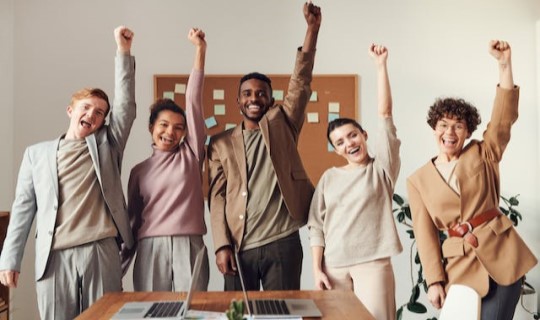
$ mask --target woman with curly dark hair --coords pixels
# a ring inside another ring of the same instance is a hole
[[[499,82],[490,121],[483,135],[483,140],[472,140],[465,144],[480,123],[480,115],[475,107],[461,99],[438,99],[429,109],[427,122],[433,130],[440,153],[408,178],[407,185],[415,235],[419,254],[428,288],[428,299],[436,309],[443,306],[447,291],[452,284],[461,284],[473,288],[481,298],[481,320],[512,319],[521,291],[522,277],[538,262],[534,256],[515,230],[511,221],[498,210],[500,191],[499,162],[510,139],[510,130],[518,115],[519,87],[514,85],[511,64],[511,49],[506,41],[490,41],[490,54],[497,60],[499,68]],[[438,231],[447,231],[448,237],[441,245]]]

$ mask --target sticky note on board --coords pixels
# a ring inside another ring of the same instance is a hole
[[[312,93],[310,97],[309,101],[318,101],[318,96],[317,91],[312,91]]]
[[[211,128],[217,125],[217,122],[215,117],[214,116],[210,116],[212,117],[209,117],[205,119],[205,123],[207,128]]]
[[[334,152],[334,148],[330,142],[327,142],[327,151],[330,152]]]
[[[205,145],[207,145],[208,146],[210,141],[210,137],[212,136],[208,135],[207,134]]]
[[[163,98],[168,99],[174,100],[174,92],[172,91],[166,91],[164,92],[163,93]]]
[[[237,125],[233,123],[226,123],[225,126],[225,130],[226,130],[236,127]]]
[[[329,113],[328,116],[328,122],[330,122],[334,120],[339,118],[339,113]]]
[[[307,122],[310,123],[319,123],[319,114],[316,112],[310,112],[308,113],[307,114]]]
[[[176,85],[175,83],[175,87],[174,92],[177,93],[181,94],[185,94],[186,90],[186,84],[177,83]]]
[[[214,89],[213,92],[213,99],[216,100],[224,100],[224,90],[220,89]]]
[[[217,115],[225,115],[226,111],[225,106],[224,104],[215,104],[214,107],[214,114]]]
[[[284,94],[283,90],[273,90],[273,98],[277,101],[282,101],[284,96]]]
[[[329,102],[328,105],[328,112],[335,113],[339,113],[340,111],[340,103],[338,102]]]

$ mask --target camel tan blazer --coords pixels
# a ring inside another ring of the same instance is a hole
[[[513,284],[536,264],[537,260],[515,230],[511,221],[503,214],[475,228],[473,232],[478,239],[479,244],[476,249],[459,237],[448,238],[442,245],[442,253],[438,235],[439,230],[447,230],[458,222],[464,222],[490,209],[499,207],[500,186],[499,165],[504,151],[510,139],[510,130],[518,115],[519,87],[509,90],[498,87],[490,121],[484,133],[482,141],[472,140],[462,151],[454,172],[458,180],[461,195],[457,194],[444,180],[438,172],[432,159],[408,178],[407,185],[415,235],[420,258],[428,285],[438,282],[445,283],[447,291],[450,284],[463,284],[473,288],[483,297],[488,293],[490,276],[497,284],[505,285]]]
[[[297,149],[298,139],[304,121],[306,107],[311,94],[311,88],[312,72],[315,53],[311,52],[305,53],[298,50],[296,60],[295,70],[290,80],[287,95],[282,105],[274,105],[259,122],[260,128],[266,147],[269,152],[281,192],[290,216],[294,219],[306,222],[314,186],[310,181],[304,168]],[[208,149],[209,169],[209,192],[208,199],[215,252],[225,246],[241,246],[244,234],[246,209],[249,192],[248,188],[246,158],[242,130],[243,125],[239,125],[234,128],[213,136],[210,140]]]

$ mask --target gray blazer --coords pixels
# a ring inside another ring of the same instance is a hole
[[[26,148],[21,165],[18,178],[15,198],[11,211],[10,220],[4,245],[0,257],[0,270],[9,270],[20,271],[24,249],[34,218],[36,218],[36,257],[35,264],[36,280],[41,279],[44,274],[50,254],[59,204],[59,194],[57,168],[57,151],[61,137],[54,140],[40,143]],[[108,124],[86,138],[87,143],[92,160],[104,197],[107,209],[111,215],[119,232],[119,241],[130,247],[134,244],[129,221],[121,181],[121,166],[123,154],[130,131],[136,115],[135,92],[135,57],[118,55],[115,60],[115,97]]]

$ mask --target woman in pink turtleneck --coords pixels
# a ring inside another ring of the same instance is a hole
[[[196,49],[193,68],[190,75],[185,96],[186,100],[185,113],[172,99],[158,99],[150,108],[149,128],[153,142],[153,155],[135,166],[131,171],[128,187],[128,209],[136,245],[133,250],[122,250],[122,256],[124,274],[137,251],[133,273],[134,291],[187,291],[197,252],[205,247],[202,236],[207,232],[204,217],[204,203],[201,171],[204,158],[204,148],[206,137],[202,101],[202,95],[206,46],[205,35],[202,30],[193,28],[189,31],[188,38],[194,44]],[[198,290],[207,290],[209,276],[208,257],[206,253],[199,279],[195,279]]]

